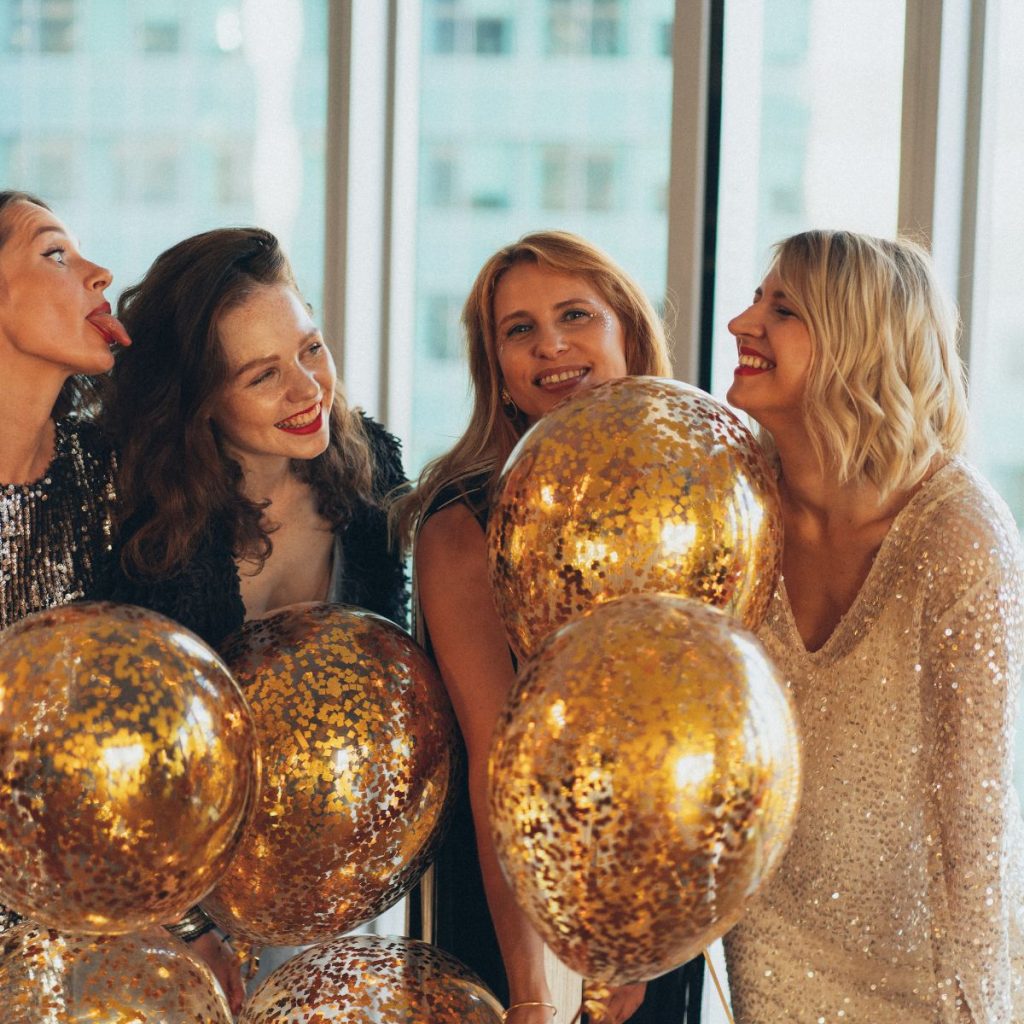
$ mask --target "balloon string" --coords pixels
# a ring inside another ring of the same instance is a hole
[[[703,955],[729,1024],[735,1024],[735,1021],[721,985],[710,954],[709,950],[706,946],[703,951]]]

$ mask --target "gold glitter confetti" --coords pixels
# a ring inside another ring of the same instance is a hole
[[[232,855],[251,807],[258,768],[254,724],[243,696],[221,660],[198,638],[162,615],[129,606],[90,602],[32,614],[0,635],[0,899],[25,916],[57,929],[95,934],[125,932],[178,919],[212,887]]]
[[[389,936],[348,936],[309,950],[289,960],[264,980],[243,1012],[238,1024],[321,1024],[335,1020],[355,1024],[500,1024],[502,1007],[480,979],[451,955],[418,940]]]
[[[524,667],[495,733],[490,762],[490,813],[499,856],[517,899],[555,955],[587,978],[615,985],[653,978],[690,958],[733,925],[751,896],[776,867],[792,829],[799,797],[800,753],[793,709],[757,639],[726,614],[689,599],[664,595],[632,595],[606,602],[554,632]]]
[[[305,603],[248,623],[225,644],[225,654],[251,705],[256,722],[264,770],[261,797],[244,840],[229,869],[203,907],[229,932],[258,945],[303,945],[332,938],[381,913],[412,887],[429,860],[444,822],[455,762],[454,721],[445,690],[430,660],[405,632],[384,618],[358,608]]]
[[[553,629],[596,603],[629,593],[669,592],[703,601],[735,614],[749,628],[757,628],[766,612],[780,567],[781,517],[774,475],[755,439],[731,411],[700,390],[680,382],[648,377],[630,377],[608,382],[563,402],[528,431],[506,462],[488,529],[488,551],[495,602],[517,655],[526,657]]]
[[[112,936],[63,935],[25,922],[0,940],[0,996],[5,1024],[217,1024],[230,1024],[233,1017],[209,968],[163,928],[154,928],[130,935]]]

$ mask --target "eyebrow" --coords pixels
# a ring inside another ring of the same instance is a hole
[[[275,355],[254,358],[241,366],[232,375],[232,379],[237,379],[256,367],[263,365],[270,365],[280,361],[280,357]],[[300,348],[312,338],[321,336],[321,330],[315,327],[301,337],[298,342],[297,347]]]
[[[55,233],[67,238],[68,237],[65,231],[58,227],[51,225],[44,225],[37,228],[32,234],[31,239],[33,240],[47,233]]]
[[[782,290],[775,290],[770,297],[773,299],[787,299],[788,297],[786,293]],[[762,289],[759,285],[754,291],[755,298],[762,298],[764,293]]]
[[[573,305],[584,304],[594,305],[595,300],[586,298],[579,297],[566,299],[554,304],[552,309],[559,310]],[[505,321],[521,317],[530,316],[529,312],[524,310],[517,310],[506,315],[498,322],[497,326],[501,326]]]

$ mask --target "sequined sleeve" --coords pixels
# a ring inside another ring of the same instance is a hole
[[[929,543],[918,564],[928,580],[923,604],[921,684],[927,734],[935,738],[929,778],[933,800],[930,828],[932,906],[934,913],[932,940],[944,1022],[1010,1024],[1013,1020],[1014,944],[1019,943],[1021,878],[1013,834],[1020,819],[1012,776],[1015,713],[1022,663],[1022,630],[1024,626],[1024,569],[1020,541],[1009,515],[993,495],[973,493],[946,509],[945,521],[928,524]]]

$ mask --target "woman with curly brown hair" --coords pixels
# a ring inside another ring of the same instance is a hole
[[[216,646],[245,620],[295,602],[333,600],[362,606],[402,623],[407,602],[403,563],[389,545],[383,498],[404,480],[397,441],[381,427],[345,404],[329,351],[300,294],[286,258],[273,235],[258,228],[216,229],[185,240],[160,255],[141,282],[122,293],[118,313],[137,343],[115,369],[109,424],[121,451],[121,580],[116,597],[166,613]]]

